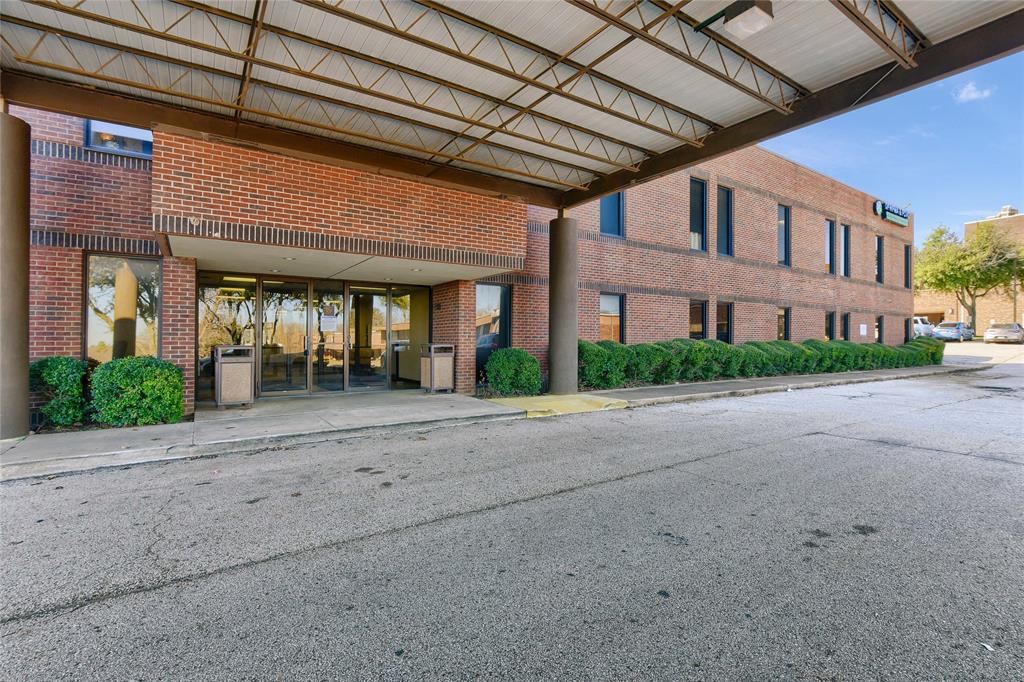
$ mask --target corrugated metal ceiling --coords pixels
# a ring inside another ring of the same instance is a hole
[[[893,61],[892,56],[830,1],[774,0],[774,21],[764,30],[740,41],[725,34],[720,20],[702,34],[689,27],[725,8],[729,0],[592,0],[508,2],[408,0],[265,0],[138,0],[134,2],[23,0],[3,3],[3,68],[295,131],[558,189],[580,188],[600,177],[683,145],[701,145],[709,136],[774,108],[784,112],[802,97]],[[898,0],[899,9],[932,43],[940,42],[1020,9],[1024,3],[1006,0]],[[870,8],[877,0],[841,0]]]

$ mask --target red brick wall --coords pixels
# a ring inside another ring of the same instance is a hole
[[[154,139],[152,208],[154,213],[303,230],[316,233],[335,233],[381,241],[409,243],[453,249],[467,249],[517,257],[525,255],[525,203],[492,198],[260,151],[244,147],[206,141],[157,131]]]
[[[162,282],[161,339],[161,356],[183,369],[185,384],[185,413],[189,414],[194,410],[195,384],[196,331],[197,299],[196,264],[194,259],[166,257],[163,261]]]
[[[454,344],[456,353],[456,390],[463,393],[474,393],[476,384],[475,379],[475,327],[476,283],[471,281],[454,281],[433,287],[432,308],[433,343]]]
[[[598,338],[597,291],[622,292],[626,295],[626,342],[641,342],[688,335],[689,299],[709,299],[709,334],[715,329],[715,302],[733,302],[733,337],[735,342],[777,338],[777,307],[792,307],[791,339],[823,338],[826,311],[837,312],[837,332],[841,313],[849,311],[854,322],[854,341],[871,341],[875,315],[885,313],[885,342],[892,344],[903,343],[903,319],[912,315],[912,291],[903,287],[903,246],[913,242],[913,230],[882,221],[872,213],[872,197],[755,146],[626,191],[625,239],[599,235],[599,202],[591,202],[567,212],[580,222],[580,337],[590,339]],[[825,220],[836,220],[836,257],[841,224],[852,225],[851,279],[825,274]],[[689,251],[689,187],[691,175],[707,181],[707,253]],[[528,216],[540,230],[529,233],[527,265],[519,277],[544,278],[547,274],[547,235],[541,232],[555,211],[530,206]],[[717,185],[733,188],[735,257],[717,255]],[[779,203],[791,206],[791,268],[777,265],[777,213]],[[885,283],[874,282],[874,235],[884,236]],[[544,347],[547,333],[540,339],[513,339],[527,347]],[[856,336],[861,321],[869,326],[868,337]],[[521,315],[532,315],[513,308],[513,330]],[[536,293],[547,297],[546,286],[541,286]]]

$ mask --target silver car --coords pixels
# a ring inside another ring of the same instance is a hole
[[[964,322],[942,322],[933,329],[932,336],[934,338],[946,341],[956,341],[961,342],[965,340],[973,340],[974,336],[974,330]]]
[[[1001,342],[1016,343],[1024,343],[1024,327],[1016,323],[1002,323],[991,325],[984,334],[984,343],[997,343]]]

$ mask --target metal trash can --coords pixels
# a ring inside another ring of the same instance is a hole
[[[254,346],[219,345],[214,347],[215,375],[215,400],[218,410],[230,405],[253,404],[255,395],[254,376]]]
[[[420,348],[420,363],[421,387],[427,391],[433,393],[440,391],[454,391],[454,360],[455,350],[454,345],[446,344],[422,344]]]

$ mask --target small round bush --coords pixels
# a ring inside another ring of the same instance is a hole
[[[493,351],[485,366],[490,391],[499,396],[531,396],[541,393],[542,379],[539,361],[524,349],[516,348],[504,348]]]
[[[669,378],[672,360],[671,353],[660,345],[648,343],[629,345],[630,357],[626,370],[627,382],[638,384],[661,383],[667,383],[673,380]]]
[[[98,422],[118,426],[142,425],[179,422],[183,415],[183,396],[184,386],[182,370],[171,363],[154,357],[143,356],[116,359],[101,365],[91,374],[92,403]]]
[[[69,426],[83,421],[85,416],[84,380],[86,369],[86,362],[67,356],[52,356],[35,361],[30,366],[30,383],[33,391],[39,391],[47,401],[41,408],[41,412],[48,422],[56,426]]]

